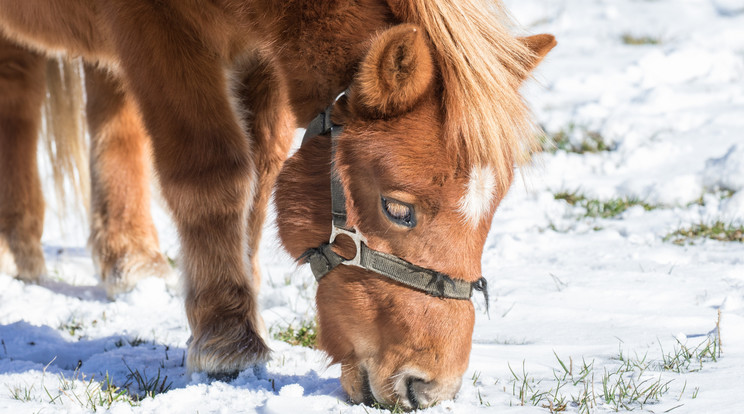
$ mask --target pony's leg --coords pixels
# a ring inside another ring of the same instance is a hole
[[[149,139],[143,127],[135,105],[125,94],[119,82],[110,73],[86,64],[85,73],[87,96],[87,116],[91,138],[91,200],[92,208],[90,244],[94,261],[109,296],[131,290],[139,279],[149,276],[170,277],[173,273],[167,261],[160,252],[157,233],[150,214],[149,157]]]
[[[11,273],[26,281],[37,281],[46,271],[41,244],[44,216],[44,203],[37,166],[37,133],[41,116],[41,106],[45,93],[44,70],[46,61],[43,57],[10,43],[0,35],[0,271]]]
[[[187,360],[189,369],[214,373],[234,373],[268,357],[269,350],[260,334],[257,300],[247,259],[247,214],[255,180],[255,170],[248,138],[239,121],[237,103],[227,94],[230,89],[227,73],[232,66],[219,54],[220,50],[205,47],[201,31],[206,29],[181,20],[161,4],[114,2],[116,6],[106,14],[118,55],[122,56],[120,65],[127,92],[135,99],[153,144],[154,163],[161,183],[163,195],[171,210],[180,235],[182,271],[185,278],[186,312],[192,331]]]
[[[259,290],[261,280],[258,251],[267,209],[275,181],[291,145],[294,132],[295,120],[290,108],[286,87],[277,69],[269,60],[260,57],[249,62],[237,72],[240,81],[238,92],[244,108],[248,109],[247,120],[253,139],[253,148],[257,171],[259,176],[248,221],[248,243],[255,290]]]

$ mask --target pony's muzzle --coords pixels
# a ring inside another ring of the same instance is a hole
[[[427,381],[415,375],[404,375],[397,381],[396,388],[399,403],[404,407],[408,409],[421,409],[429,407],[441,401],[453,399],[461,387],[461,377],[458,377],[446,380],[435,380]]]

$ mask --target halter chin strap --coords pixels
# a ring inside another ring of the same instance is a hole
[[[310,264],[312,272],[318,282],[331,271],[340,265],[351,265],[372,271],[414,289],[419,290],[435,297],[469,300],[474,290],[482,292],[486,301],[486,309],[488,310],[489,301],[486,278],[481,278],[475,282],[469,282],[459,279],[454,279],[443,273],[415,265],[398,257],[369,248],[366,239],[356,227],[348,227],[346,221],[345,196],[335,162],[335,155],[339,136],[343,130],[343,126],[334,124],[331,120],[331,112],[333,105],[347,92],[344,92],[323,112],[318,115],[309,125],[303,138],[303,144],[313,137],[330,133],[332,141],[331,184],[332,212],[332,230],[329,242],[307,250],[299,259]],[[332,245],[338,235],[346,235],[354,241],[356,252],[354,258],[347,259],[332,251]]]

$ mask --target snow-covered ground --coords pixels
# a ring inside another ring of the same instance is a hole
[[[555,33],[559,43],[524,91],[541,125],[567,148],[599,140],[610,150],[583,153],[561,150],[545,153],[519,179],[496,214],[482,260],[493,301],[488,317],[481,296],[475,296],[477,317],[471,361],[458,397],[427,410],[431,412],[600,412],[633,410],[690,413],[742,413],[744,404],[744,243],[703,240],[675,242],[666,235],[697,224],[744,224],[744,0],[510,0],[506,3],[526,31]],[[121,397],[108,408],[113,412],[338,412],[351,413],[378,412],[377,408],[349,405],[338,380],[340,373],[321,352],[272,340],[273,360],[266,366],[243,372],[232,382],[213,381],[202,375],[187,376],[183,362],[188,330],[181,297],[171,295],[160,280],[148,280],[113,302],[106,300],[85,247],[85,226],[72,219],[61,225],[50,210],[43,239],[51,280],[37,287],[0,274],[0,412],[86,412],[106,409],[115,392],[104,392],[106,375],[114,386],[128,385],[132,393],[155,389],[155,398],[144,398],[134,406]],[[261,252],[264,276],[260,300],[265,320],[272,331],[313,319],[314,281],[307,268],[297,268],[281,250],[270,222]],[[592,217],[597,205],[612,199],[641,200],[652,210],[636,205],[611,218]],[[178,250],[175,233],[165,212],[155,208],[163,249],[174,258]],[[555,195],[584,200],[571,204]]]

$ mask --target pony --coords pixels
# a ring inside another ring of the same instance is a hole
[[[552,36],[513,37],[501,6],[486,0],[350,0],[314,1],[219,0],[214,2],[130,0],[33,0],[0,4],[0,114],[0,254],[20,278],[34,283],[45,271],[40,245],[44,207],[35,158],[45,75],[46,58],[63,54],[82,57],[91,143],[91,251],[109,296],[131,289],[141,276],[168,273],[148,210],[147,168],[150,157],[180,236],[186,312],[191,330],[187,361],[189,370],[227,376],[270,357],[256,300],[260,278],[256,253],[274,181],[279,230],[284,246],[296,259],[309,261],[324,245],[323,256],[341,258],[318,284],[319,346],[342,365],[342,385],[354,402],[376,401],[415,409],[455,396],[469,358],[475,310],[468,298],[480,277],[480,257],[493,214],[511,184],[515,164],[526,160],[536,147],[536,135],[518,87],[556,42]],[[363,248],[401,267],[432,275],[435,289],[388,278],[352,264]],[[305,126],[334,101],[325,118],[344,129],[331,142],[323,138],[325,127],[285,164],[295,126]],[[340,201],[353,243],[345,236],[330,244],[332,199]]]

